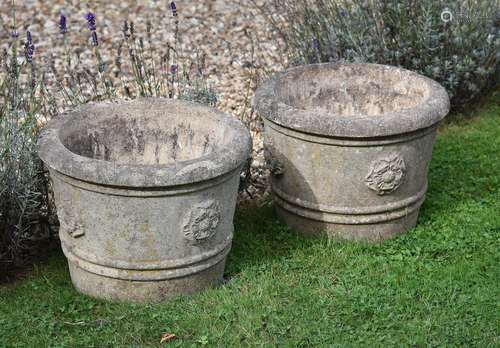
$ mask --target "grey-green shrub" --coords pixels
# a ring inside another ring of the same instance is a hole
[[[2,58],[2,65],[4,70],[0,76],[0,273],[5,266],[15,263],[26,248],[41,239],[48,237],[47,218],[48,208],[46,179],[42,164],[36,154],[36,142],[39,129],[36,116],[43,111],[43,99],[38,96],[40,92],[40,86],[36,81],[34,64],[27,62],[20,62],[18,58],[18,50],[17,39],[13,37],[10,51],[4,51]]]
[[[105,61],[98,40],[98,25],[92,26],[91,32],[83,33],[73,32],[60,24],[62,38],[67,45],[67,35],[92,35],[94,45],[83,48],[66,47],[65,56],[61,57],[59,67],[51,58],[48,64],[43,64],[41,58],[36,55],[36,42],[28,32],[26,40],[15,31],[15,11],[12,15],[12,32],[8,48],[2,52],[0,66],[0,281],[6,270],[25,261],[25,256],[34,254],[39,246],[52,235],[49,222],[55,220],[55,216],[51,214],[47,174],[36,152],[36,143],[42,119],[48,119],[65,110],[86,102],[120,98],[153,97],[180,98],[211,105],[217,103],[217,93],[207,85],[203,75],[203,67],[194,63],[189,64],[189,59],[181,57],[175,43],[161,45],[165,50],[153,56],[150,24],[144,36],[136,32],[132,23],[125,23],[122,40],[117,42],[118,46],[113,61]],[[84,49],[92,50],[94,59],[90,62],[83,63],[79,56]],[[124,49],[127,54],[122,56]]]
[[[379,63],[400,66],[423,74],[441,83],[449,92],[453,107],[459,107],[496,87],[498,82],[500,54],[500,19],[499,0],[463,0],[455,1],[433,0],[271,0],[271,4],[260,8],[267,14],[274,26],[283,36],[289,46],[291,59],[294,64],[338,61]],[[284,19],[286,25],[282,25]]]

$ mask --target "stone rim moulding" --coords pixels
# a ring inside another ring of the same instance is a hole
[[[158,98],[139,98],[134,101],[118,103],[110,102],[86,104],[51,121],[48,127],[44,128],[38,143],[40,158],[54,170],[66,175],[86,181],[104,185],[134,187],[140,188],[183,185],[189,183],[208,180],[224,174],[240,166],[243,158],[248,158],[248,152],[251,147],[251,140],[245,139],[233,142],[230,147],[221,146],[208,154],[195,159],[155,165],[138,165],[123,163],[115,163],[82,156],[71,151],[61,142],[60,131],[72,123],[84,122],[92,115],[104,112],[112,105],[118,108],[136,108],[147,103],[150,110],[156,110],[161,114],[161,108],[166,106],[181,111],[187,107],[195,114],[199,115],[205,112],[210,112],[215,121],[214,126],[224,127],[228,129],[226,144],[238,138],[238,132],[247,131],[240,121],[231,116],[196,103]],[[133,109],[126,112],[132,113]]]
[[[433,80],[408,70],[391,66],[375,64],[348,64],[322,63],[296,67],[276,75],[257,89],[254,100],[254,105],[258,113],[264,118],[271,122],[300,132],[333,137],[359,138],[382,137],[407,133],[432,126],[443,119],[448,114],[450,106],[448,94],[442,86]],[[421,102],[405,110],[403,119],[401,112],[385,112],[374,117],[361,114],[336,114],[332,118],[332,113],[321,109],[315,110],[312,117],[310,110],[306,110],[290,105],[277,97],[280,86],[286,80],[296,81],[304,78],[304,74],[314,73],[321,74],[326,70],[333,74],[341,72],[347,75],[352,74],[364,74],[368,72],[378,75],[396,74],[400,80],[411,79],[426,86],[428,94]],[[314,117],[314,122],[310,118]]]

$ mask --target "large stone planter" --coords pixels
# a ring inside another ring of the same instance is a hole
[[[373,64],[319,64],[294,68],[277,76],[259,88],[254,99],[255,107],[264,120],[266,157],[272,173],[272,186],[278,215],[289,225],[299,231],[312,234],[325,233],[335,238],[350,239],[382,240],[403,232],[414,226],[427,189],[427,175],[438,123],[449,111],[448,93],[439,84],[427,78],[403,69]]]
[[[196,292],[217,283],[222,278],[226,256],[230,250],[233,232],[233,216],[236,202],[240,171],[251,150],[250,134],[241,122],[213,109],[192,103],[161,99],[141,99],[131,102],[91,104],[49,122],[39,139],[39,154],[49,169],[61,226],[59,233],[63,250],[68,260],[73,284],[80,291],[91,296],[108,299],[141,302],[157,302],[175,295]]]

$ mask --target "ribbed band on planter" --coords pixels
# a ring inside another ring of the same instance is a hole
[[[52,120],[43,131],[39,141],[39,154],[49,169],[61,226],[59,233],[63,250],[68,260],[72,281],[78,290],[91,296],[115,300],[139,302],[158,302],[176,295],[200,291],[219,282],[222,278],[226,256],[230,250],[233,232],[233,218],[236,202],[240,170],[249,157],[251,146],[250,134],[240,121],[211,108],[188,102],[155,98],[144,98],[133,101],[90,104]]]
[[[403,232],[415,226],[420,206],[424,201],[427,188],[427,174],[438,123],[445,117],[449,110],[449,99],[446,91],[435,81],[404,69],[374,64],[318,64],[293,68],[278,75],[257,89],[254,101],[255,108],[264,120],[265,128],[264,142],[266,161],[272,172],[271,182],[278,214],[293,228],[308,234],[326,234],[335,238],[349,239],[382,240]]]

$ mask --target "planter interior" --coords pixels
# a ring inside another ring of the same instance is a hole
[[[95,114],[92,120],[76,120],[72,127],[64,129],[60,136],[62,143],[73,153],[89,158],[108,161],[120,164],[145,165],[161,165],[184,161],[197,159],[225,146],[224,141],[223,127],[217,121],[207,118],[206,122],[196,122],[199,120],[187,118],[185,114],[161,115],[152,113],[148,114],[115,115],[111,117]]]
[[[369,70],[357,68],[359,69],[319,70],[291,73],[279,81],[276,87],[276,99],[294,108],[303,110],[328,112],[332,117],[339,116],[359,115],[366,116],[379,116],[384,113],[395,112],[414,107],[423,101],[430,94],[427,85],[420,82],[418,77],[412,77],[403,79],[398,75],[386,70]]]

